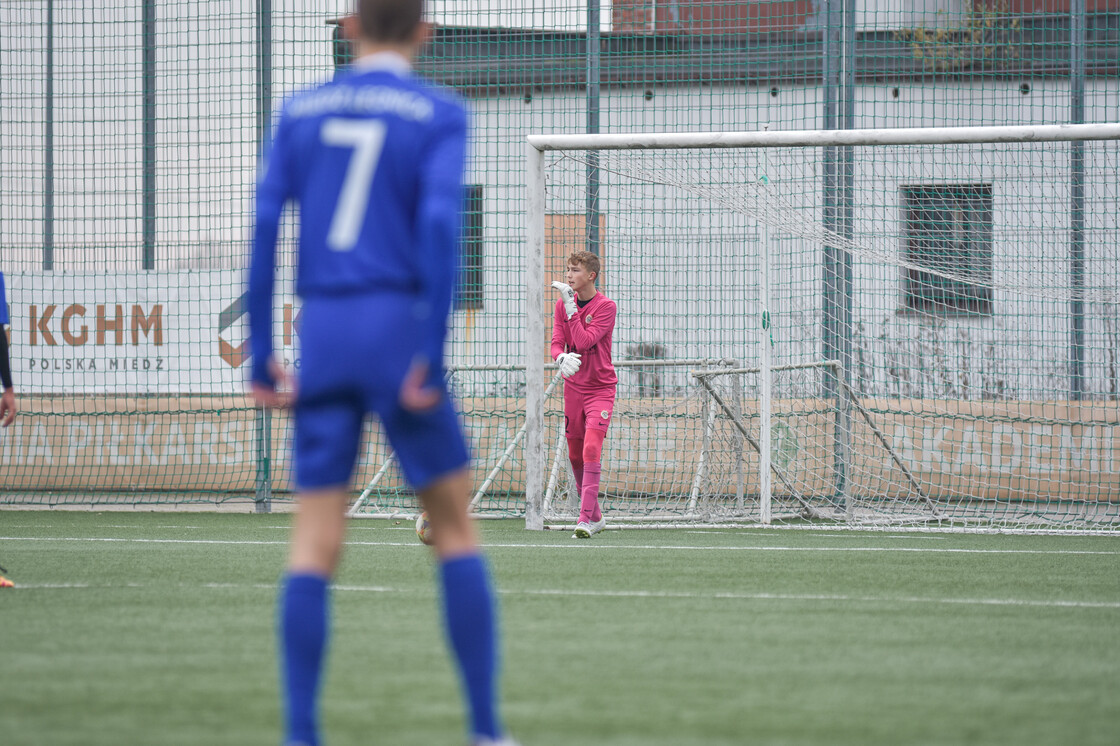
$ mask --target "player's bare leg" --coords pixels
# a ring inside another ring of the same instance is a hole
[[[439,479],[417,493],[423,507],[427,512],[432,529],[433,546],[440,559],[478,553],[478,533],[473,521],[469,517],[469,509],[471,481],[469,471],[465,469]]]
[[[293,523],[287,572],[280,597],[280,625],[286,722],[286,743],[318,745],[318,696],[328,635],[329,583],[337,568],[345,533],[347,494],[341,487],[301,492],[297,500],[297,509]]]
[[[464,469],[437,479],[418,493],[431,524],[433,546],[438,557],[443,597],[443,614],[449,641],[458,663],[470,714],[472,742],[478,744],[513,743],[504,739],[496,704],[497,659],[494,602],[487,569],[480,553],[477,528],[468,514],[471,482],[468,470]]]
[[[293,523],[289,550],[288,571],[294,573],[313,573],[329,578],[333,576],[337,568],[345,535],[346,521],[345,514],[349,495],[341,487],[302,492],[297,499],[297,509]]]

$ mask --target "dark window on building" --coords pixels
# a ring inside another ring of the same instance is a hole
[[[467,199],[464,218],[464,224],[455,301],[455,309],[481,309],[483,305],[483,186],[470,184],[467,188]]]
[[[935,313],[986,315],[992,314],[992,189],[990,184],[928,185],[902,186],[901,191],[904,232],[904,261],[933,271],[903,267],[903,291],[905,307],[911,310]]]
[[[332,33],[332,54],[334,66],[336,71],[347,66],[353,61],[354,53],[353,44],[344,36],[341,20],[327,21],[334,26]]]

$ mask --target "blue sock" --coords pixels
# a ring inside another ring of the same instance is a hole
[[[286,717],[285,743],[318,744],[317,711],[317,698],[328,634],[328,583],[324,577],[308,574],[290,574],[284,580],[281,592],[279,617],[283,693]]]
[[[440,567],[443,592],[445,624],[450,643],[458,662],[470,711],[473,735],[495,739],[501,738],[501,733],[495,701],[495,682],[497,669],[496,640],[497,634],[493,600],[486,565],[479,555],[471,555],[443,561]]]

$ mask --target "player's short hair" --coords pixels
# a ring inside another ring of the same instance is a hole
[[[424,0],[357,0],[357,11],[360,34],[371,42],[398,43],[410,41],[422,20],[424,12]]]
[[[568,257],[568,265],[579,265],[584,267],[589,273],[593,273],[597,278],[599,274],[601,265],[599,257],[591,252],[582,250],[575,251]]]

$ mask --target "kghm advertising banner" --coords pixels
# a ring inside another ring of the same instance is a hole
[[[109,274],[24,273],[8,275],[8,291],[11,315],[12,362],[23,392],[49,394],[240,394],[246,391],[247,331],[243,273],[237,269],[183,272],[144,272],[131,275]],[[298,313],[290,297],[277,304],[276,323],[278,358],[294,359]]]

